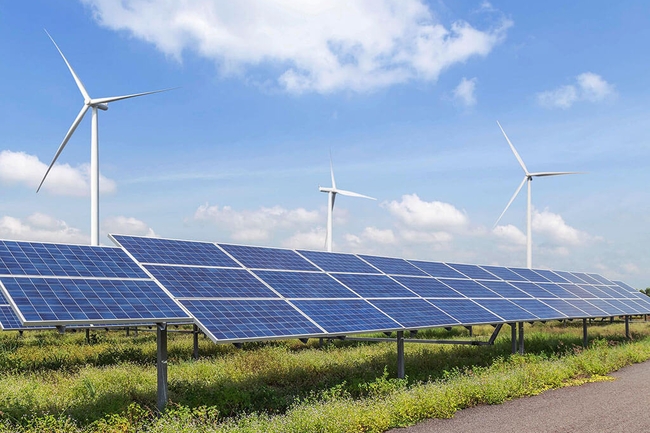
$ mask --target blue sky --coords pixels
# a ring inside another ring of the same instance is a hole
[[[85,243],[89,240],[88,166],[91,116],[83,120],[39,194],[35,189],[83,101],[66,67],[43,29],[50,32],[94,98],[176,87],[174,91],[113,103],[99,118],[102,189],[100,200],[102,243],[109,232],[314,249],[324,249],[327,198],[317,186],[329,186],[329,154],[331,150],[338,187],[377,197],[377,201],[337,197],[334,227],[334,249],[432,260],[525,266],[525,194],[523,190],[495,229],[494,224],[524,175],[495,122],[499,120],[531,171],[585,171],[582,175],[536,179],[533,183],[533,263],[535,267],[595,272],[642,287],[650,286],[648,161],[649,69],[645,43],[650,37],[650,3],[639,1],[620,2],[588,1],[565,2],[372,0],[362,1],[218,1],[126,0],[0,2],[0,132],[0,182],[2,186],[0,238]]]

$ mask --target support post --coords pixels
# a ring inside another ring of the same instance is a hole
[[[467,331],[468,329],[469,335],[471,338],[473,335],[473,329],[471,325],[470,326],[466,326]]]
[[[127,337],[130,335],[130,329],[127,325],[125,332]]]
[[[397,377],[402,380],[405,376],[405,371],[404,348],[404,331],[397,331]]]
[[[195,323],[193,326],[193,359],[198,361],[199,357],[199,346],[198,339],[199,331],[198,327]]]
[[[588,345],[588,340],[587,323],[587,319],[585,318],[583,318],[583,342],[582,344],[585,349]]]
[[[160,412],[164,411],[168,399],[167,376],[167,328],[165,323],[157,323],[156,327],[157,331],[157,407]]]
[[[90,330],[91,329],[87,328],[85,330],[86,343],[89,344],[90,344]]]
[[[512,322],[514,323],[510,323],[511,331],[511,348],[512,354],[518,353],[517,352],[518,348],[517,341],[517,322]]]
[[[625,318],[625,334],[627,339],[630,339],[629,319],[629,316],[626,315]]]
[[[523,355],[524,353],[524,322],[519,322],[519,354]]]

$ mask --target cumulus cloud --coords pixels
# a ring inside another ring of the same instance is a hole
[[[438,201],[433,201],[429,202],[421,200],[417,194],[408,194],[402,196],[401,201],[384,202],[381,206],[385,208],[402,223],[411,228],[440,229],[457,229],[467,226],[469,220],[466,214],[450,204]]]
[[[133,217],[117,216],[107,218],[102,221],[102,228],[104,232],[117,234],[143,236],[155,237],[157,236],[153,229],[144,222]]]
[[[461,81],[458,85],[454,90],[453,95],[456,102],[466,107],[470,107],[475,106],[477,102],[475,94],[475,90],[476,86],[477,78],[468,79],[463,77]]]
[[[520,246],[526,246],[526,235],[520,230],[516,227],[510,224],[503,226],[500,225],[495,227],[492,232],[496,237],[502,240],[511,245]]]
[[[0,182],[4,184],[21,184],[35,191],[47,169],[48,165],[40,161],[36,156],[21,152],[15,152],[3,149],[0,153]],[[47,178],[43,184],[42,189],[56,195],[85,196],[90,195],[90,168],[87,163],[74,168],[67,164],[56,164],[49,173]],[[116,185],[114,181],[105,177],[100,174],[100,193],[112,193],[116,191]]]
[[[96,20],[107,28],[124,31],[155,46],[164,53],[180,60],[186,50],[216,62],[221,73],[227,75],[250,75],[259,71],[259,66],[268,66],[276,85],[292,93],[310,92],[327,93],[341,90],[368,91],[416,79],[434,82],[444,69],[476,56],[485,57],[503,40],[512,22],[502,17],[494,28],[479,30],[461,19],[446,26],[436,20],[435,14],[423,0],[311,0],[282,0],[221,2],[212,0],[179,1],[175,0],[82,0],[90,7]]]
[[[220,207],[216,205],[212,206],[206,203],[198,208],[194,215],[194,220],[215,223],[221,228],[229,231],[233,240],[244,242],[266,240],[270,238],[276,229],[290,229],[294,230],[307,229],[322,221],[322,217],[318,211],[309,211],[303,208],[291,209],[286,209],[280,206],[265,207],[252,211],[246,210],[238,211],[229,206]]]
[[[88,236],[82,234],[79,229],[70,227],[63,221],[42,213],[35,213],[23,220],[9,216],[4,216],[0,218],[0,237],[7,239],[32,241],[49,242],[76,243],[83,244],[88,243]]]
[[[539,233],[547,237],[552,242],[556,244],[574,246],[582,244],[592,239],[590,235],[584,232],[578,230],[568,225],[560,215],[551,212],[547,210],[540,212],[535,210],[532,217],[532,228],[534,232]]]
[[[616,94],[614,86],[608,83],[599,75],[590,72],[586,72],[576,76],[576,84],[565,85],[553,90],[542,92],[537,94],[537,99],[539,104],[547,108],[559,108],[566,109],[572,106],[575,102],[582,101],[598,102],[606,99]]]
[[[300,249],[321,250],[325,247],[326,232],[323,227],[317,227],[307,231],[300,231],[295,233],[281,243],[283,247],[294,249]]]

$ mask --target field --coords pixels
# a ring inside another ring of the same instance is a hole
[[[156,413],[155,331],[126,336],[124,330],[93,331],[89,344],[83,332],[59,334],[55,332],[0,333],[0,431],[44,432],[380,432],[392,427],[409,425],[429,417],[449,417],[462,408],[483,403],[493,404],[521,396],[536,394],[550,388],[608,379],[604,375],[621,367],[650,358],[650,322],[637,321],[631,324],[632,341],[626,341],[623,323],[594,322],[589,325],[590,348],[582,350],[582,321],[526,325],[526,355],[510,355],[510,328],[504,327],[494,346],[406,344],[406,379],[396,379],[396,344],[335,341],[320,348],[316,339],[305,344],[295,340],[269,343],[249,343],[240,348],[229,345],[217,345],[200,337],[200,360],[192,361],[192,338],[189,334],[169,333],[169,406],[163,415]],[[466,329],[459,327],[448,331],[440,329],[417,333],[420,338],[468,338]],[[474,327],[475,338],[488,339],[492,327]]]

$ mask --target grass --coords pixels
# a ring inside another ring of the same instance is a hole
[[[294,340],[271,343],[249,343],[240,349],[200,339],[201,360],[191,361],[191,335],[169,334],[169,409],[161,416],[154,411],[156,394],[155,333],[142,333],[127,338],[122,331],[95,332],[91,344],[87,344],[83,333],[60,335],[52,332],[26,333],[23,338],[13,333],[0,333],[0,431],[102,432],[106,431],[187,432],[286,432],[380,432],[393,427],[409,425],[426,418],[451,416],[461,408],[483,403],[492,404],[562,386],[595,380],[625,365],[650,359],[650,323],[633,323],[632,342],[625,341],[623,324],[595,323],[590,325],[591,348],[582,350],[582,323],[554,323],[526,325],[526,356],[510,355],[509,329],[505,328],[493,347],[406,344],[406,379],[396,380],[395,344],[338,341],[319,349],[315,340],[306,345]],[[467,338],[467,330],[455,328],[451,331],[433,330],[417,333],[420,338]],[[474,327],[474,334],[485,337],[492,333],[492,327]]]

